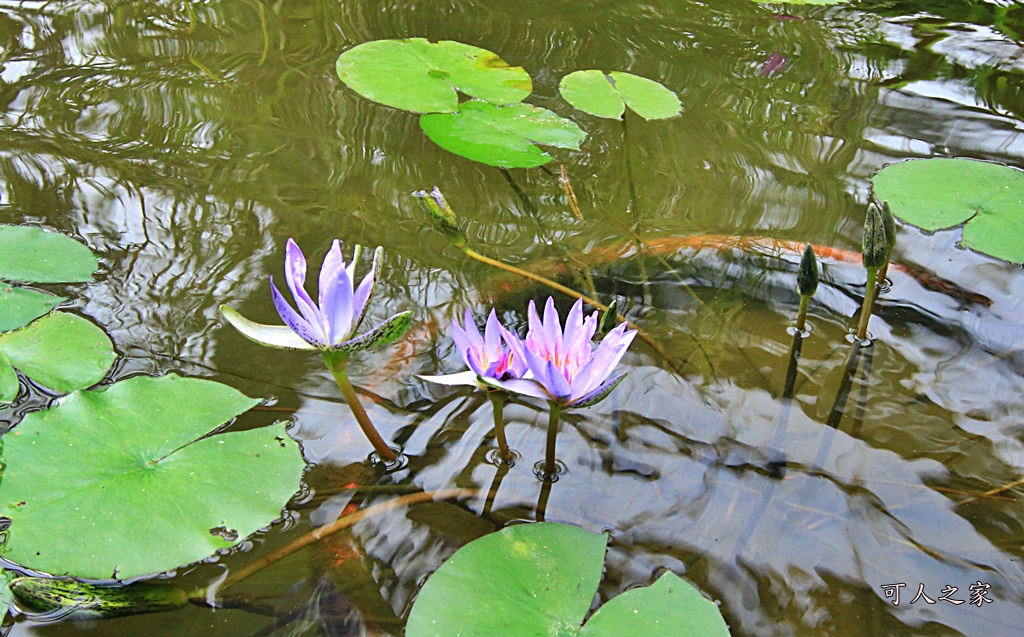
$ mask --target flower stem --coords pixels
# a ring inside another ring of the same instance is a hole
[[[349,379],[347,373],[348,352],[338,351],[324,351],[323,360],[335,379],[344,399],[357,421],[364,434],[373,446],[380,460],[390,463],[396,460],[396,454],[386,443],[375,427],[361,404]]]
[[[560,416],[562,410],[562,406],[552,401],[549,401],[549,418],[545,459],[545,481],[554,481],[557,475],[557,467],[555,461],[555,448]]]
[[[801,295],[797,319],[796,320],[796,330],[801,333],[805,331],[806,325],[806,319],[809,303],[811,296],[809,295]]]
[[[862,308],[860,320],[857,332],[857,338],[863,341],[866,337],[868,323],[871,315],[876,293],[876,285],[878,276],[879,268],[875,267],[867,267],[868,276],[864,300]]]
[[[507,396],[504,391],[488,390],[487,394],[492,404],[495,433],[497,438],[500,458],[506,465],[512,461],[513,456],[507,442],[503,416],[503,409]]]

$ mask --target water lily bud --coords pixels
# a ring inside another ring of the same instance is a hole
[[[862,253],[863,265],[867,268],[880,268],[885,262],[887,248],[884,224],[879,208],[873,204],[869,204],[864,226],[864,231],[862,241]]]
[[[617,299],[614,299],[608,306],[600,318],[597,333],[602,335],[607,333],[616,327],[618,314],[617,309]]]
[[[463,233],[457,224],[457,218],[453,211],[446,201],[439,188],[435,186],[431,192],[422,190],[413,192],[412,196],[416,197],[421,207],[442,233],[446,235],[455,247],[464,247],[467,241]]]
[[[881,212],[887,245],[890,251],[894,247],[896,240],[896,231],[895,220],[890,207],[887,201],[883,201],[881,205]]]
[[[819,281],[819,275],[816,257],[811,244],[807,244],[800,263],[797,275],[797,287],[798,293],[802,296],[812,296],[816,291]]]

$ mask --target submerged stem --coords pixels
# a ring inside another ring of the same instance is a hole
[[[364,434],[373,446],[380,460],[387,462],[393,462],[396,458],[394,451],[389,447],[375,427],[361,404],[349,379],[347,373],[348,352],[330,351],[324,351],[323,360],[332,374],[345,400]]]
[[[499,455],[504,464],[508,464],[512,461],[513,456],[507,442],[503,416],[503,408],[507,398],[507,394],[503,391],[495,390],[488,390],[487,393],[492,405],[494,426],[499,450]]]

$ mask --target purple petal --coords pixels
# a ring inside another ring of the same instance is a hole
[[[327,347],[327,342],[322,331],[302,318],[288,303],[275,286],[271,276],[271,292],[274,305],[278,313],[287,326],[305,341],[317,347]]]
[[[567,352],[574,348],[574,342],[581,332],[584,325],[584,320],[582,308],[582,299],[577,299],[570,310],[566,318],[563,340],[563,344]]]
[[[452,332],[452,338],[460,355],[467,367],[471,368],[474,372],[479,373],[474,363],[472,362],[475,357],[472,351],[472,345],[467,334],[457,321],[452,320],[451,326]]]
[[[509,370],[515,377],[522,378],[528,369],[525,354],[525,346],[522,340],[516,334],[501,326],[501,331],[502,337],[508,348],[511,361],[508,367]]]
[[[299,311],[309,324],[317,326],[319,333],[326,333],[326,327],[321,313],[304,288],[306,271],[306,260],[301,250],[292,238],[286,244],[285,275],[287,285],[293,296]]]
[[[566,399],[572,395],[572,388],[560,369],[552,361],[547,361],[547,368],[545,371],[547,382],[542,381],[551,394],[562,400]]]
[[[497,318],[495,310],[491,309],[485,327],[483,339],[483,350],[488,362],[497,361],[501,358],[502,350],[502,346],[501,325]]]
[[[525,339],[529,340],[540,339],[543,332],[543,325],[538,315],[534,301],[531,299],[528,304],[528,331]]]
[[[551,351],[557,355],[563,352],[562,331],[559,316],[555,307],[553,297],[549,296],[545,305],[544,318],[543,335]]]
[[[588,393],[607,378],[624,355],[636,334],[634,330],[626,331],[627,324],[622,323],[606,335],[602,340],[589,363],[578,373],[573,382],[575,396]]]
[[[350,338],[354,330],[352,326],[353,302],[352,284],[348,277],[338,242],[336,240],[326,258],[319,283],[321,306],[320,310],[326,321],[326,334],[332,345]],[[326,274],[329,278],[323,278]]]

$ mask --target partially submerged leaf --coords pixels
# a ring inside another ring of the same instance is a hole
[[[410,614],[406,628],[407,637],[449,637],[454,634],[470,637],[495,637],[501,635],[540,635],[554,637],[570,637],[576,634],[589,609],[600,580],[607,537],[565,525],[545,523],[515,525],[473,541],[458,551],[433,574],[422,588]]]
[[[205,558],[219,549],[228,548],[278,517],[283,506],[298,487],[304,464],[295,442],[288,437],[283,424],[251,430],[213,435],[209,432],[259,402],[216,382],[171,375],[158,378],[132,377],[102,390],[75,392],[53,408],[29,414],[3,438],[6,469],[0,485],[0,514],[12,519],[4,557],[32,569],[85,578],[131,578],[164,571]]]
[[[24,326],[49,312],[59,303],[67,299],[40,291],[11,287],[0,283],[0,332],[10,331]]]
[[[576,108],[599,117],[620,119],[624,113],[626,106],[645,119],[664,119],[677,116],[681,111],[681,104],[676,94],[658,82],[626,72],[614,71],[607,74],[599,70],[584,70],[571,73],[562,78],[558,89],[565,100]]]
[[[22,329],[0,334],[0,359],[4,360],[0,368],[13,366],[34,381],[47,388],[65,393],[89,387],[102,380],[117,356],[107,335],[99,328],[84,318],[63,312],[55,312],[35,321]],[[0,369],[0,402],[10,402],[17,396],[17,382],[11,389],[9,372]]]
[[[697,589],[671,572],[665,572],[652,586],[628,590],[605,603],[587,622],[580,633],[580,637],[620,637],[624,635],[636,635],[646,637],[729,637],[729,630],[717,605],[702,595]]]
[[[365,98],[396,108],[421,113],[457,112],[458,108],[458,92],[498,105],[520,102],[532,92],[532,83],[528,74],[520,67],[511,67],[495,54],[484,49],[453,41],[430,42],[422,37],[398,40],[380,40],[363,43],[343,52],[337,60],[336,69],[341,80]]]
[[[571,149],[577,149],[586,135],[576,124],[546,109],[524,104],[497,107],[482,101],[469,101],[460,105],[458,114],[429,114],[421,117],[420,126],[430,139],[446,150],[475,161],[502,168],[522,168],[535,167],[548,163],[552,158],[535,144]]]
[[[930,158],[906,161],[886,166],[873,177],[873,186],[877,199],[889,202],[893,214],[901,220],[929,231],[945,229],[964,224],[962,245],[986,254],[1017,263],[1024,263],[1024,172],[1007,166],[967,159]]]
[[[46,231],[38,227],[5,225],[0,225],[0,280],[47,283],[60,282],[80,282],[89,281],[99,262],[89,248],[71,238],[59,233]]]

